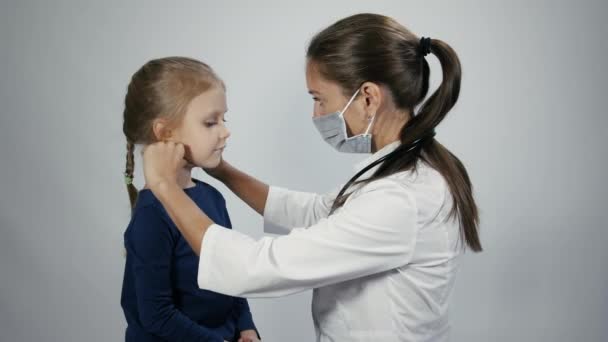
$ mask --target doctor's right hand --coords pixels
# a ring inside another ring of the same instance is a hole
[[[155,187],[162,183],[173,183],[177,184],[177,174],[188,162],[184,160],[185,148],[183,144],[167,141],[165,142],[157,142],[147,146],[142,150],[143,160],[144,177],[147,185],[154,191]]]

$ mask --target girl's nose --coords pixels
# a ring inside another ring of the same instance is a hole
[[[230,137],[231,133],[229,129],[228,128],[224,126],[224,129],[221,136],[223,140],[224,139],[228,139],[226,138]]]

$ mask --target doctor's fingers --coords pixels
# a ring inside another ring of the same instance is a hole
[[[160,141],[144,146],[141,152],[142,156],[147,153],[149,154],[160,155],[167,157],[168,156],[175,160],[179,160],[183,159],[185,152],[186,148],[183,143],[168,141]]]

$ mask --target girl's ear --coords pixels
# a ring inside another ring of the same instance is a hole
[[[157,141],[162,141],[170,139],[172,135],[172,132],[166,120],[164,119],[154,119],[152,127],[154,135]]]

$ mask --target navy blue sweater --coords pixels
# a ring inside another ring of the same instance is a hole
[[[255,329],[247,300],[199,289],[197,282],[197,276],[199,259],[177,229],[165,210],[150,190],[145,189],[140,192],[131,220],[124,235],[124,241],[127,252],[121,302],[128,325],[126,332],[126,342],[187,341],[236,341],[241,330]],[[194,179],[195,186],[184,190],[206,214],[216,223],[225,227],[232,228],[223,196],[212,186]]]

